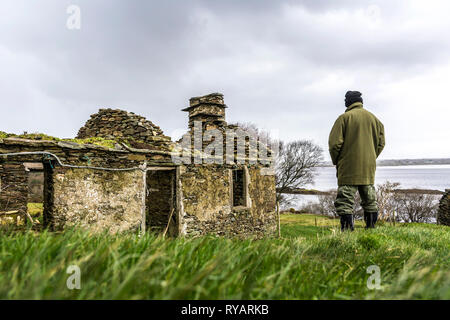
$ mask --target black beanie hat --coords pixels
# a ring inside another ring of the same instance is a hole
[[[347,91],[346,95],[345,96],[345,106],[348,107],[354,103],[359,102],[363,103],[362,94],[358,91]]]

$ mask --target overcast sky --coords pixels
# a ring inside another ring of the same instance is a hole
[[[448,94],[450,87],[450,1],[330,1],[320,0],[298,1],[238,0],[206,1],[100,1],[43,1],[1,0],[0,8],[0,130],[14,133],[41,132],[61,137],[74,137],[87,119],[101,107],[121,108],[143,115],[162,128],[167,135],[176,135],[187,128],[187,115],[179,110],[187,106],[189,97],[218,92],[225,94],[228,122],[252,122],[267,130],[277,130],[283,140],[312,139],[324,148],[329,160],[327,145],[329,131],[335,120],[344,110],[344,95],[347,90],[362,91],[366,108],[375,114],[385,125],[387,145],[381,159],[436,157],[450,157],[450,114]],[[67,20],[74,16],[66,11],[70,5],[77,5],[81,11],[80,29],[67,29]]]

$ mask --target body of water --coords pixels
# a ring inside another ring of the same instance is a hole
[[[400,189],[409,189],[413,188],[426,189],[445,191],[445,189],[450,189],[450,165],[419,165],[415,166],[393,166],[377,167],[375,185],[381,184],[387,181],[394,182],[400,182]],[[336,168],[332,167],[323,167],[315,169],[318,174],[315,179],[315,183],[306,187],[309,188],[324,191],[337,188]],[[296,208],[309,201],[316,201],[318,196],[310,195],[294,195],[289,197],[293,202],[291,206]]]

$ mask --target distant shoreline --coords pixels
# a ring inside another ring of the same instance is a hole
[[[401,159],[379,160],[377,162],[377,166],[395,166],[430,165],[450,165],[450,158],[425,158],[423,159]],[[325,161],[317,167],[333,167],[332,161]]]
[[[440,195],[444,194],[444,192],[439,190],[425,189],[411,188],[413,189],[398,189],[392,190],[396,193],[409,194],[429,194]],[[294,189],[292,190],[288,190],[284,192],[281,193],[285,194],[289,194],[310,195],[330,195],[330,191],[321,191],[313,189]]]

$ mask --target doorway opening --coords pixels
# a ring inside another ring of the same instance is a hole
[[[161,233],[167,232],[166,234],[170,236],[176,236],[178,232],[178,225],[176,207],[176,189],[175,185],[176,174],[176,170],[171,168],[166,169],[157,169],[147,171],[147,188],[146,211],[146,229],[152,232]]]
[[[23,163],[24,168],[27,173],[27,209],[29,214],[33,220],[37,220],[41,224],[43,223],[44,193],[44,167],[43,163],[33,162]]]
[[[9,224],[19,226],[32,222],[36,226],[45,226],[45,207],[49,207],[48,202],[52,201],[53,193],[48,193],[48,198],[45,197],[46,189],[45,177],[48,176],[51,180],[51,175],[47,174],[46,166],[41,162],[22,162],[15,160],[11,161],[3,161],[0,165],[0,220],[1,224]]]

